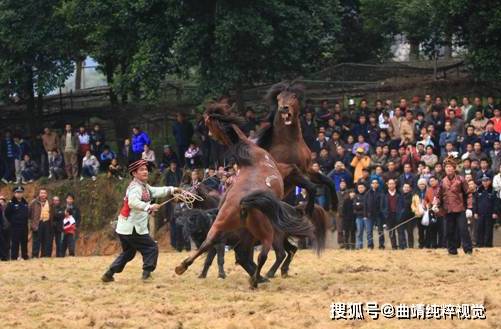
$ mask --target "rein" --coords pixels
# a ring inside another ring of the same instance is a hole
[[[161,207],[172,201],[179,202],[186,204],[187,208],[189,209],[193,209],[193,206],[194,202],[199,201],[204,201],[204,198],[188,191],[182,190],[184,191],[174,193],[172,198],[169,199],[163,202],[159,205]]]
[[[410,218],[407,220],[403,222],[388,230],[388,232],[394,231],[395,230],[401,226],[411,221],[412,220],[419,218],[421,217],[415,216],[411,218]],[[384,230],[382,233],[377,236],[380,237],[383,235],[384,235]]]

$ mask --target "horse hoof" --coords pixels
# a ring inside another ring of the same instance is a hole
[[[258,287],[258,283],[257,280],[255,280],[252,276],[250,279],[249,277],[250,288],[252,289],[256,289]]]
[[[282,272],[281,275],[282,278],[288,278],[289,276],[288,272]]]
[[[275,273],[269,272],[266,274],[266,278],[271,279],[275,277]]]
[[[268,278],[260,276],[258,280],[256,281],[259,283],[265,283],[270,281]]]
[[[197,277],[200,279],[205,279],[206,277],[206,275],[205,274],[201,274]]]
[[[224,273],[219,273],[218,278],[223,279],[225,279],[226,278],[226,274]]]
[[[187,266],[183,264],[178,265],[175,269],[175,273],[178,275],[182,275],[187,269]]]

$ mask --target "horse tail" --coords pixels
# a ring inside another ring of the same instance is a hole
[[[245,221],[247,219],[249,210],[256,209],[260,211],[268,217],[274,228],[292,236],[300,238],[307,237],[315,240],[315,227],[307,220],[292,206],[278,199],[274,194],[269,191],[255,191],[242,198],[240,202],[240,214],[241,220]],[[317,245],[317,251],[320,251]]]
[[[309,173],[310,179],[316,184],[324,185],[328,188],[327,190],[330,201],[330,208],[335,211],[336,211],[338,206],[338,202],[336,188],[334,183],[330,178],[323,174],[318,172],[311,172],[313,173]]]
[[[315,240],[317,252],[324,250],[326,245],[326,238],[327,232],[331,224],[328,214],[321,206],[315,205],[313,211],[311,215],[305,214],[314,227]],[[302,210],[304,206],[298,206]]]

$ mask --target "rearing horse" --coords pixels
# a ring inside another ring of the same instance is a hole
[[[197,258],[221,239],[225,232],[239,232],[240,239],[239,247],[236,251],[238,262],[251,276],[250,281],[252,287],[257,287],[258,283],[265,280],[260,273],[269,252],[275,240],[275,235],[287,234],[293,236],[315,238],[315,229],[311,223],[302,219],[295,209],[280,200],[284,194],[282,177],[273,158],[266,151],[249,141],[240,129],[241,119],[233,115],[228,115],[226,107],[216,103],[211,103],[207,108],[205,114],[205,122],[213,138],[228,146],[240,168],[235,180],[224,196],[217,216],[205,240],[200,247],[194,254],[183,261],[175,270],[178,275],[184,273],[193,262]],[[261,249],[256,267],[251,257],[253,247],[257,241],[261,242]]]
[[[316,184],[327,185],[330,195],[332,208],[336,209],[338,201],[334,183],[326,176],[320,173],[314,172],[311,168],[311,151],[305,142],[302,134],[300,120],[299,116],[300,112],[300,97],[304,92],[304,88],[302,85],[287,83],[280,83],[272,86],[268,92],[266,98],[273,108],[268,117],[269,125],[259,131],[257,145],[269,151],[272,156],[279,165],[284,181],[286,195],[292,191],[296,185],[305,188],[308,193],[308,201],[306,209],[307,213],[312,214],[316,191]]]

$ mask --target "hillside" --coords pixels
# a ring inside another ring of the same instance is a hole
[[[277,278],[253,291],[249,289],[246,274],[234,264],[233,252],[226,255],[227,280],[216,279],[216,271],[212,268],[206,281],[196,278],[203,264],[201,259],[183,276],[175,276],[173,269],[188,254],[184,253],[161,253],[158,268],[151,283],[143,283],[139,280],[141,259],[139,255],[112,284],[102,284],[98,279],[113,257],[92,257],[36,260],[25,262],[0,263],[1,324],[3,328],[175,328],[261,329],[272,328],[407,328],[501,328],[501,253],[501,248],[475,250],[473,257],[461,254],[456,257],[448,256],[444,250],[368,251],[354,251],[328,250],[319,259],[310,251],[300,251],[292,264],[290,279]],[[368,318],[358,321],[330,320],[329,307],[332,302],[356,303],[368,301],[394,304],[483,304],[486,309],[487,320],[412,320],[380,319],[376,321]]]

